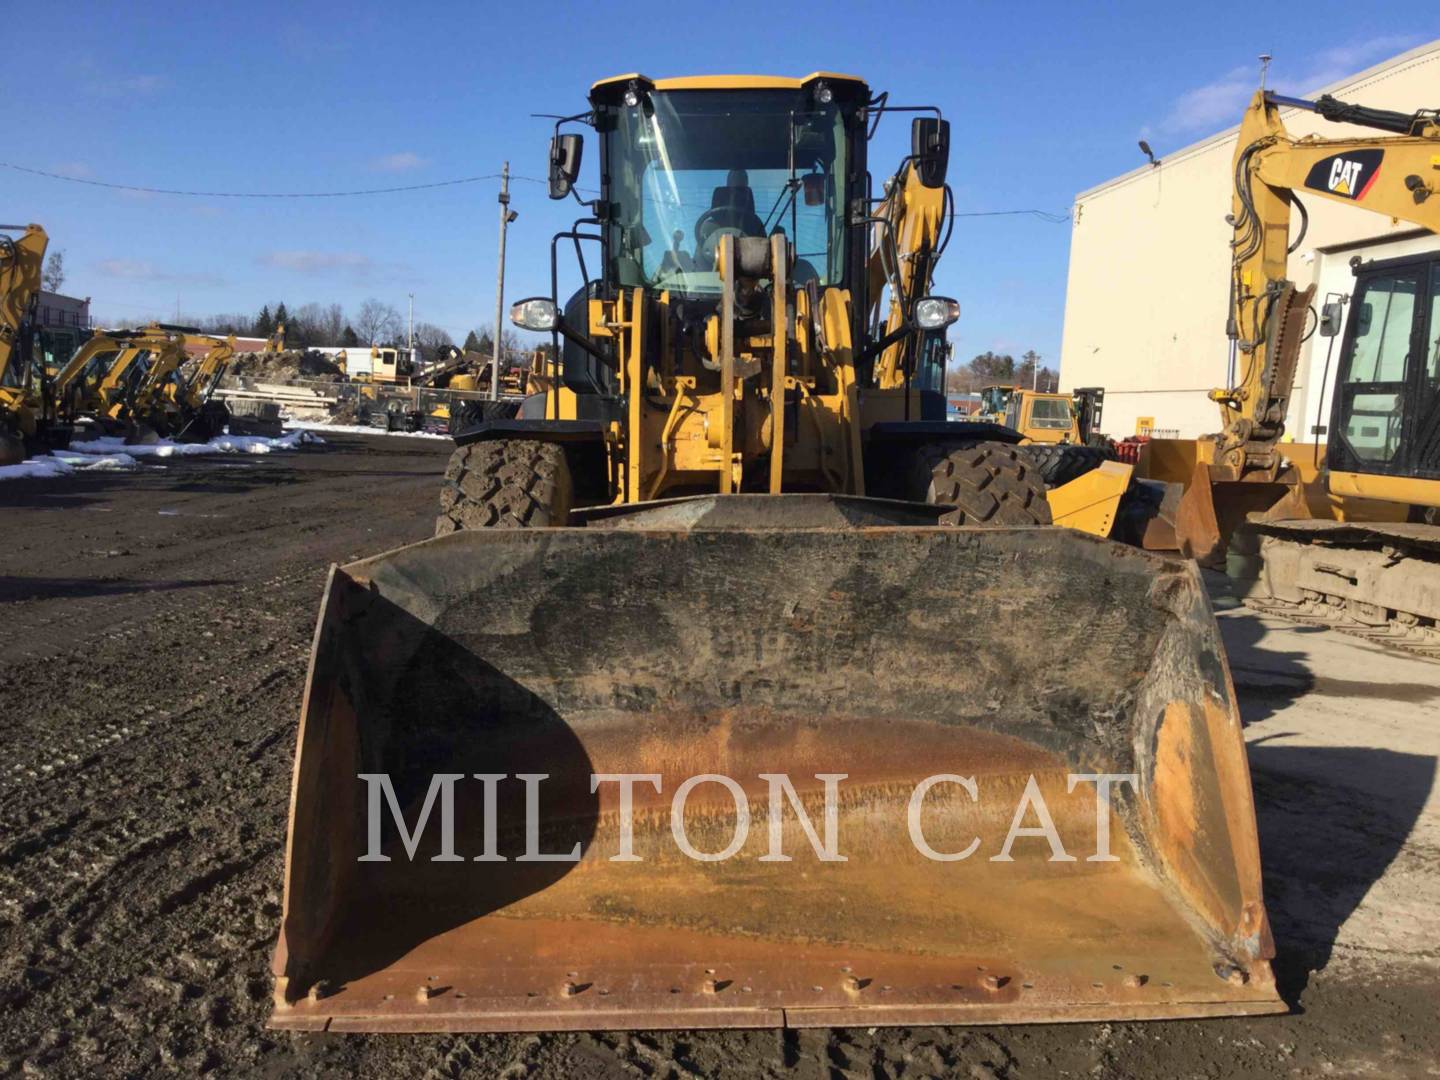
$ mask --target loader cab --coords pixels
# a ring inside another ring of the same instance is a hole
[[[815,79],[796,86],[747,86],[738,78],[725,88],[711,88],[705,79],[679,80],[663,89],[640,78],[600,83],[591,94],[601,158],[605,278],[610,287],[668,290],[688,297],[719,297],[720,281],[714,261],[721,236],[763,237],[782,232],[795,247],[794,284],[841,285],[849,276],[846,260],[851,238],[845,210],[863,177],[864,109],[869,93],[861,82]]]
[[[1345,330],[1332,407],[1326,462],[1332,476],[1337,473],[1440,480],[1440,253],[1357,264],[1353,298]]]

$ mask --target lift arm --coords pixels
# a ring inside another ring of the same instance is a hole
[[[949,187],[925,187],[913,161],[907,160],[891,184],[874,218],[869,269],[870,322],[873,328],[878,324],[882,308],[882,295],[888,286],[888,304],[884,332],[874,334],[878,341],[900,334],[908,322],[912,304],[930,291],[934,270],[945,245]],[[919,333],[902,335],[880,353],[875,366],[875,385],[882,389],[899,387],[905,384],[907,371],[913,371]]]
[[[31,312],[35,297],[41,288],[43,261],[48,244],[47,234],[40,225],[33,224],[26,226],[0,226],[3,231],[23,231],[23,235],[15,239],[0,234],[0,385],[18,383],[10,371],[10,365],[16,358],[23,324]]]

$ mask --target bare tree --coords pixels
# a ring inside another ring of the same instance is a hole
[[[333,346],[340,343],[346,324],[343,308],[340,304],[332,303],[324,308],[322,314],[319,325],[324,344]]]
[[[414,341],[423,358],[429,360],[437,359],[445,348],[454,345],[452,337],[443,329],[433,324],[424,321],[414,323]]]
[[[371,298],[363,302],[352,324],[363,342],[376,345],[397,337],[402,323],[400,313],[396,308],[377,299]]]
[[[54,250],[49,255],[42,272],[42,285],[45,290],[52,292],[58,292],[62,288],[66,278],[66,272],[64,266],[64,250]]]

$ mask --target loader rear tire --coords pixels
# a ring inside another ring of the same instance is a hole
[[[440,511],[436,523],[436,535],[481,528],[538,528],[566,525],[573,500],[573,481],[563,448],[556,445],[526,440],[493,440],[457,447],[449,462],[440,496]]]
[[[914,456],[910,478],[910,498],[934,505],[947,504],[958,507],[954,515],[947,515],[946,524],[973,526],[1046,526],[1052,523],[1043,480],[1023,448],[1006,443],[978,442],[960,447],[949,444],[926,444]]]
[[[1024,448],[1033,461],[1048,488],[1061,486],[1098,467],[1106,460],[1114,460],[1114,454],[1093,446],[1072,444],[1028,444]]]

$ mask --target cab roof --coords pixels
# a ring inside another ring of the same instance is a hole
[[[865,85],[865,80],[853,75],[821,71],[799,78],[759,75],[703,75],[661,79],[652,79],[640,73],[629,73],[603,79],[593,84],[592,93],[604,88],[635,81],[641,81],[660,91],[677,90],[785,89],[799,89],[818,79],[855,84],[861,86]]]

